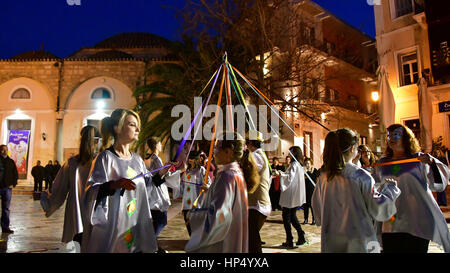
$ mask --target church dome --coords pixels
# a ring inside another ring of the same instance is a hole
[[[162,47],[166,47],[169,45],[170,41],[162,37],[149,33],[121,33],[108,38],[96,44],[93,48],[143,48]]]
[[[40,50],[38,51],[27,51],[19,54],[10,58],[12,60],[53,60],[60,59],[60,58],[49,52],[43,51],[44,50]]]

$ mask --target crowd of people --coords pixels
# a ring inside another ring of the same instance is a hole
[[[45,182],[44,189],[47,190],[52,191],[52,185],[53,181],[61,168],[61,166],[57,160],[55,160],[52,164],[52,160],[49,160],[47,165],[45,167],[41,165],[41,161],[37,159],[36,165],[32,167],[31,173],[34,180],[34,192],[38,193],[43,191],[42,190],[42,186],[43,188],[42,182],[44,181]]]
[[[102,147],[98,152],[94,140],[97,128],[87,125],[81,130],[79,154],[69,159],[62,167],[50,163],[44,168],[39,161],[32,171],[35,182],[35,191],[42,191],[42,181],[49,181],[39,200],[48,218],[67,201],[62,242],[76,241],[78,251],[87,253],[108,252],[167,252],[158,245],[157,237],[167,224],[167,213],[171,204],[170,191],[173,198],[181,198],[183,215],[189,239],[185,247],[185,252],[200,252],[263,253],[260,232],[266,220],[274,210],[281,210],[286,239],[280,247],[293,248],[309,241],[301,226],[309,223],[321,227],[321,252],[427,252],[429,242],[433,241],[443,246],[445,252],[450,252],[450,236],[446,221],[431,191],[444,192],[449,180],[450,172],[442,157],[422,153],[417,141],[410,129],[400,124],[389,126],[385,154],[379,161],[366,145],[358,145],[359,138],[354,131],[344,128],[329,132],[326,136],[321,168],[315,169],[311,158],[305,158],[300,147],[291,146],[284,165],[275,157],[271,163],[262,148],[263,139],[258,131],[254,140],[234,132],[223,132],[214,144],[214,152],[208,156],[187,143],[182,149],[185,155],[164,162],[158,157],[162,150],[161,140],[154,136],[146,140],[146,157],[133,152],[133,144],[138,140],[141,122],[138,114],[132,110],[117,109],[101,122]],[[10,178],[1,180],[2,205],[9,192],[3,190],[18,183]],[[7,176],[4,170],[8,165],[3,156],[4,147],[0,145],[0,176]],[[2,229],[8,231],[9,223],[2,211]],[[304,222],[300,223],[296,212],[301,208],[304,214]],[[297,241],[292,233],[292,226],[296,230]],[[445,201],[441,195],[440,204]]]

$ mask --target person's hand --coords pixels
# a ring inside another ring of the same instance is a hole
[[[164,177],[164,174],[165,176],[173,165],[178,164],[178,162],[170,162],[166,165],[170,165],[160,170],[159,173],[161,177]]]
[[[206,184],[203,183],[201,187],[201,190],[205,192],[209,190],[210,185]]]
[[[179,170],[180,170],[181,173],[186,171],[187,169],[187,164],[185,163],[183,163]],[[174,162],[174,166],[176,164],[178,164],[178,162]]]
[[[425,153],[426,154],[423,154],[417,158],[423,163],[425,163],[431,165],[432,163],[432,158],[429,154]]]
[[[385,178],[384,181],[386,184],[391,184],[395,186],[397,186],[397,180],[396,180],[392,178]]]
[[[121,178],[121,179],[110,182],[110,185],[111,189],[115,190],[117,189],[134,190],[136,189],[136,185],[132,180],[125,178]]]

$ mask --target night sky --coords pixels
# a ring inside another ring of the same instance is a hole
[[[39,50],[43,44],[44,50],[52,53],[59,57],[67,57],[84,46],[92,46],[108,37],[124,32],[149,32],[175,41],[180,37],[179,24],[173,8],[183,8],[185,0],[1,0],[0,7],[0,59],[9,58],[25,51]],[[344,21],[363,31],[371,37],[375,36],[373,7],[368,5],[366,0],[313,0]],[[78,2],[82,5],[69,5],[68,2]]]

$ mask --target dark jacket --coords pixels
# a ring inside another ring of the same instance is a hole
[[[61,165],[59,164],[55,165],[53,165],[53,179],[55,178],[61,168]]]
[[[33,167],[31,173],[35,181],[42,181],[44,179],[45,175],[45,168],[42,166],[37,166],[37,165]]]
[[[46,179],[48,181],[52,181],[54,177],[53,172],[54,174],[54,169],[53,164],[47,164],[45,167],[45,174],[44,179]]]
[[[18,177],[18,173],[16,165],[14,161],[9,157],[4,158],[0,156],[0,188],[7,188],[11,186],[15,187],[17,184]]]

